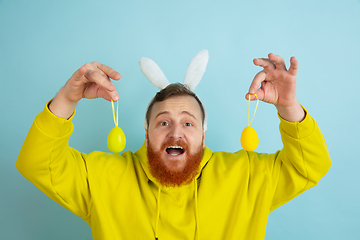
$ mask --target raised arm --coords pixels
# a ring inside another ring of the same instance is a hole
[[[44,109],[35,119],[24,142],[19,154],[16,165],[18,170],[32,183],[52,199],[82,218],[87,219],[89,215],[89,211],[91,204],[91,196],[88,186],[88,170],[86,162],[88,156],[68,146],[68,142],[73,130],[72,118],[77,102],[83,98],[100,98],[118,100],[118,94],[113,84],[111,83],[110,78],[117,80],[120,79],[120,74],[109,67],[96,62],[86,64],[76,71],[61,89],[51,103],[46,105]]]
[[[275,209],[310,188],[316,185],[320,180],[328,171],[331,165],[331,160],[325,140],[315,120],[304,109],[299,103],[296,96],[296,78],[298,67],[298,63],[295,57],[290,58],[290,67],[287,69],[283,58],[274,54],[270,53],[267,58],[254,59],[254,64],[263,68],[254,78],[249,89],[249,93],[245,95],[248,100],[250,94],[256,93],[259,99],[265,102],[275,105],[281,118],[280,126],[280,130],[283,146],[282,150],[273,155],[260,154],[254,153],[255,156],[263,157],[266,164],[272,182],[273,190],[271,210]],[[251,95],[252,100],[256,99],[255,95]]]

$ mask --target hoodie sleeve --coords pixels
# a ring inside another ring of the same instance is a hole
[[[56,202],[80,217],[87,218],[89,213],[90,201],[91,203],[87,179],[87,174],[86,163],[84,159],[85,155],[68,146],[68,141],[73,131],[72,117],[68,120],[60,118],[51,113],[47,103],[44,110],[36,117],[30,129],[18,156],[16,166],[22,175],[48,196]]]
[[[270,173],[273,190],[273,198],[271,211],[279,207],[317,184],[320,180],[328,171],[331,165],[331,161],[325,140],[315,120],[306,112],[306,117],[301,123],[295,123],[287,122],[279,117],[281,121],[279,126],[283,145],[283,149],[275,155],[277,157],[272,161],[267,161],[268,165],[267,169]]]

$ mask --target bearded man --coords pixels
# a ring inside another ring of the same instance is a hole
[[[81,153],[67,145],[73,129],[72,120],[77,102],[83,98],[101,98],[118,101],[118,94],[110,79],[119,80],[120,74],[108,66],[95,62],[86,64],[77,70],[55,97],[36,118],[21,149],[17,162],[17,167],[24,176],[52,199],[86,221],[92,229],[93,239],[98,240],[143,239],[205,239],[232,239],[257,240],[264,239],[267,220],[270,212],[317,184],[330,168],[330,159],[325,141],[316,123],[309,114],[299,103],[296,97],[296,78],[298,63],[294,57],[290,59],[291,65],[287,70],[284,61],[280,56],[269,54],[269,58],[253,60],[255,64],[265,69],[255,76],[246,98],[255,92],[261,100],[275,105],[280,119],[280,131],[284,148],[272,154],[257,153],[240,150],[234,153],[222,152],[212,152],[205,144],[205,136],[204,125],[205,113],[202,103],[194,93],[182,84],[172,84],[159,92],[151,102],[146,113],[146,125],[145,142],[137,152],[126,151],[120,155],[101,152]]]

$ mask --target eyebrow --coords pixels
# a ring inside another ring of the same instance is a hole
[[[187,111],[182,111],[181,114],[184,114],[189,116],[195,119],[196,120],[198,119],[195,117],[196,116]],[[169,111],[163,111],[159,113],[155,116],[155,119],[161,115],[165,115],[169,114]]]

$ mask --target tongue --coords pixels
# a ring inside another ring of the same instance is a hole
[[[168,148],[167,151],[168,154],[174,156],[175,156],[179,155],[183,153],[183,150],[182,149],[172,148]]]

